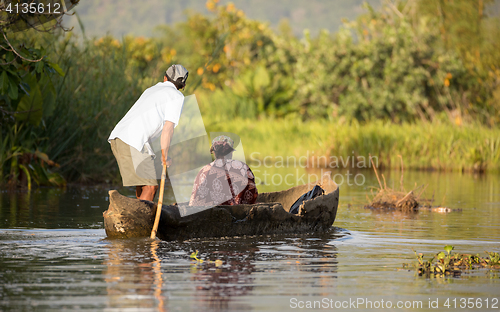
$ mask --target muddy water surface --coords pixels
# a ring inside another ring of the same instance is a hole
[[[403,263],[414,263],[413,249],[430,256],[449,244],[462,253],[482,253],[487,250],[500,252],[500,175],[475,176],[452,173],[447,174],[415,172],[405,173],[406,187],[427,183],[426,197],[435,199],[435,204],[461,210],[445,214],[428,211],[410,214],[369,210],[362,207],[371,188],[379,183],[369,172],[362,172],[366,179],[364,185],[342,185],[339,210],[335,224],[328,233],[227,238],[221,239],[197,239],[179,242],[162,242],[145,239],[107,240],[103,227],[102,213],[107,207],[107,187],[69,187],[65,190],[53,189],[38,189],[30,193],[1,191],[0,196],[0,311],[71,311],[82,309],[97,311],[200,311],[213,310],[226,311],[259,310],[267,311],[304,310],[309,306],[327,310],[384,310],[390,304],[393,309],[422,311],[451,310],[500,310],[500,280],[498,271],[474,270],[453,278],[427,278],[417,276],[414,270],[403,269]],[[258,188],[262,191],[284,189],[290,185],[266,183]],[[386,172],[387,185],[399,184],[399,174]],[[197,249],[202,263],[194,261],[188,256]],[[121,193],[133,195],[133,189],[120,189]],[[274,174],[286,174],[288,169],[284,169]]]

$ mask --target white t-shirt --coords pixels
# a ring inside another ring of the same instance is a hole
[[[184,96],[172,83],[168,82],[160,82],[144,91],[140,97],[123,118],[119,122],[115,127],[109,136],[108,141],[117,138],[121,140],[141,152],[145,147],[150,155],[154,155],[151,146],[152,141],[161,135],[165,121],[169,121],[173,123],[175,128],[177,126],[182,110],[184,100]]]

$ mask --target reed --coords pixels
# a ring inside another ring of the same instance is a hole
[[[56,83],[57,97],[54,115],[48,119],[41,131],[40,135],[48,138],[42,148],[61,165],[60,171],[68,181],[90,182],[117,181],[116,166],[107,138],[116,124],[124,115],[142,93],[144,85],[153,83],[153,78],[147,78],[149,71],[141,71],[129,65],[128,55],[125,44],[116,47],[112,42],[105,44],[97,44],[98,41],[87,41],[79,42],[69,39],[53,42],[58,46],[54,49],[65,76],[57,79]]]
[[[306,122],[290,119],[264,119],[256,120],[234,119],[216,123],[206,122],[208,131],[229,131],[240,135],[247,159],[256,158],[260,160],[268,156],[272,158],[293,156],[298,157],[305,156],[321,158],[336,156],[352,160],[362,156],[368,159],[369,154],[378,157],[378,167],[399,168],[401,155],[405,161],[405,168],[459,171],[500,171],[500,129],[484,127],[478,124],[463,125],[459,126],[444,122],[427,123],[419,122],[412,124],[397,124],[379,121],[375,121],[362,124],[357,122],[313,121]]]

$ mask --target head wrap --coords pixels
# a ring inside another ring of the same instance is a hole
[[[213,139],[212,144],[212,146],[210,151],[214,153],[216,157],[223,157],[230,153],[234,151],[235,149],[233,148],[234,144],[233,140],[229,137],[224,135],[222,135]]]

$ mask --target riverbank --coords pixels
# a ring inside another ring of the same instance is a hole
[[[46,76],[40,77],[40,66],[29,62],[23,65],[6,61],[2,68],[10,83],[3,83],[6,102],[0,105],[0,114],[6,117],[1,127],[0,158],[0,183],[13,186],[60,185],[67,183],[120,183],[121,179],[107,140],[113,128],[145,90],[163,79],[163,73],[171,63],[180,63],[190,70],[190,77],[184,94],[195,94],[209,131],[231,131],[242,136],[249,162],[267,161],[284,167],[284,159],[310,167],[357,168],[369,167],[368,154],[374,155],[377,166],[396,168],[400,163],[399,154],[403,157],[406,168],[484,172],[499,171],[500,75],[498,51],[478,42],[468,42],[466,35],[449,33],[450,39],[456,37],[462,44],[460,50],[443,46],[442,21],[426,11],[415,11],[403,20],[391,7],[369,10],[334,34],[323,32],[313,37],[308,35],[301,39],[285,32],[277,32],[260,21],[250,19],[232,4],[220,5],[210,2],[214,15],[189,14],[186,22],[160,28],[157,36],[150,38],[126,36],[119,40],[111,36],[99,38],[80,38],[72,33],[42,34],[36,31],[17,33],[11,44],[45,48]],[[478,20],[463,2],[456,13],[470,25],[481,25],[481,35],[473,34],[474,38],[495,38],[497,21],[492,19]],[[42,95],[31,99],[20,83],[21,79]],[[460,51],[477,51],[478,59],[462,55]],[[36,114],[26,114],[25,103],[32,103]],[[10,75],[19,72],[16,80]]]
[[[205,121],[207,132],[226,131],[238,134],[241,138],[246,158],[250,163],[264,161],[270,164],[288,164],[293,161],[307,167],[358,168],[370,168],[368,158],[370,154],[374,156],[378,167],[393,168],[401,168],[399,155],[403,156],[405,169],[455,171],[500,172],[500,128],[489,128],[479,125],[454,125],[450,123],[433,123],[419,122],[412,124],[397,124],[379,121],[362,124],[355,121],[348,122],[318,121],[303,122],[299,120],[285,119],[280,120],[272,119],[249,120],[245,119],[234,119],[217,123]]]
[[[281,168],[290,167],[327,168],[356,170],[363,169],[372,170],[368,155],[373,155],[375,164],[378,168],[393,169],[400,169],[401,162],[399,155],[403,157],[405,170],[423,170],[481,172],[500,172],[500,129],[484,127],[478,124],[459,126],[444,122],[404,124],[397,124],[379,121],[365,123],[320,120],[306,121],[290,118],[275,119],[271,118],[253,119],[236,118],[224,120],[207,119],[207,114],[203,114],[206,132],[230,132],[240,136],[246,160],[252,167]],[[51,168],[52,172],[59,174],[70,183],[82,183],[86,185],[100,183],[121,185],[121,179],[116,163],[106,138],[110,130],[99,131],[99,136],[91,140],[77,141],[77,155],[71,150],[61,158],[55,160],[61,164],[59,168]],[[104,128],[112,128],[112,124],[100,125]],[[83,148],[85,144],[94,148]]]

